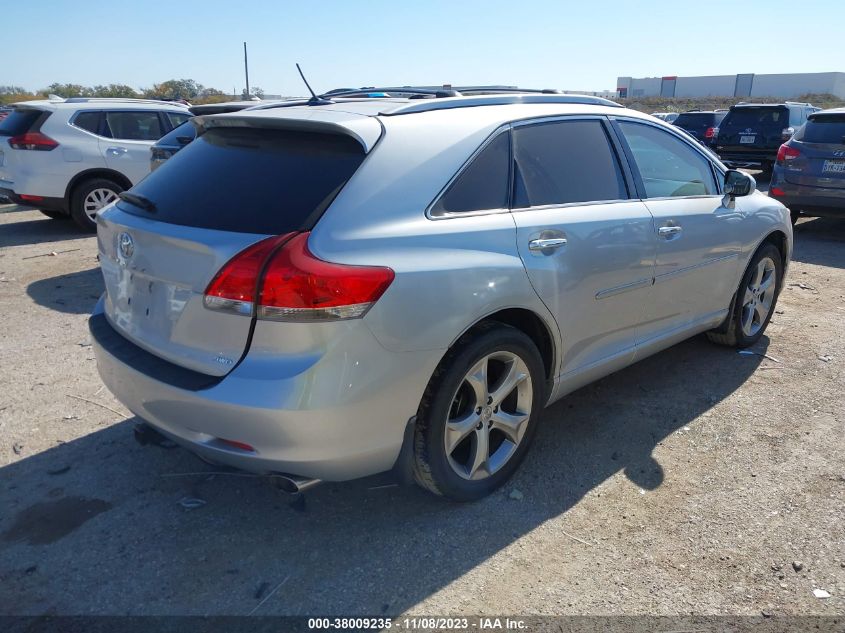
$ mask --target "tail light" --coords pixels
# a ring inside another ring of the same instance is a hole
[[[769,192],[770,196],[779,197],[785,196],[787,194],[786,193],[783,189],[776,186],[771,186]]]
[[[777,155],[776,162],[779,164],[784,164],[797,158],[800,157],[801,153],[799,149],[784,144],[780,146]]]
[[[704,135],[706,139],[713,139],[716,134],[718,128],[712,127],[708,127],[706,130]]]
[[[26,133],[11,137],[8,142],[13,149],[43,151],[49,151],[58,147],[59,143],[40,132],[26,132]]]
[[[230,260],[217,274],[206,289],[204,303],[207,308],[245,315],[256,314],[259,319],[286,321],[320,321],[356,318],[363,316],[385,291],[394,278],[394,271],[386,267],[358,266],[326,262],[315,257],[307,248],[308,232],[268,238],[249,247]]]
[[[786,141],[790,139],[796,130],[792,127],[788,127],[782,130],[782,140]]]

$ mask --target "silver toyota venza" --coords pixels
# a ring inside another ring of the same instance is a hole
[[[791,215],[783,205],[756,191],[751,176],[725,168],[713,154],[674,126],[599,98],[525,91],[489,93],[403,89],[347,93],[196,119],[199,137],[98,216],[98,248],[106,289],[89,322],[101,376],[115,396],[152,428],[210,461],[279,477],[292,489],[303,489],[319,480],[339,481],[396,469],[432,492],[463,501],[483,497],[509,479],[525,456],[544,407],[579,387],[703,331],[716,343],[747,347],[762,337],[782,286],[792,247]]]

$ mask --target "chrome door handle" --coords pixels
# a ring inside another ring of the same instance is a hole
[[[658,228],[658,235],[666,238],[682,233],[682,227],[678,226],[664,226]]]
[[[118,156],[127,153],[128,149],[121,147],[108,147],[106,152],[113,156]]]
[[[541,238],[529,241],[529,250],[534,251],[539,251],[558,248],[567,244],[567,238]]]

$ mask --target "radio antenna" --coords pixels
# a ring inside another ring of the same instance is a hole
[[[310,105],[324,105],[334,103],[330,100],[324,99],[318,96],[311,87],[304,74],[299,64],[300,63],[296,63],[296,67],[300,75],[308,90],[312,96],[307,103]]]

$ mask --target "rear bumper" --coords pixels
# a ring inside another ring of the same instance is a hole
[[[92,343],[103,382],[128,409],[180,445],[211,460],[256,473],[282,473],[337,482],[391,470],[400,454],[407,422],[415,414],[426,385],[442,354],[436,351],[396,353],[385,350],[359,320],[355,335],[336,341],[312,364],[303,363],[303,358],[284,358],[270,362],[265,356],[254,361],[249,355],[230,373],[221,379],[179,368],[137,347],[114,330],[105,318],[102,298],[90,319]],[[222,439],[241,442],[253,447],[253,452],[228,445]]]
[[[747,151],[739,151],[728,148],[721,149],[717,149],[717,146],[713,146],[712,150],[716,151],[723,162],[729,165],[739,165],[750,164],[761,165],[765,163],[774,163],[777,157],[777,148],[773,149],[766,149]]]
[[[28,198],[23,198],[13,190],[9,188],[0,187],[0,197],[8,198],[12,203],[24,206],[28,206],[47,210],[66,211],[64,198],[60,198],[40,196],[31,196]]]
[[[845,215],[845,189],[825,189],[790,185],[782,182],[777,182],[776,186],[784,191],[784,195],[775,195],[770,190],[769,195],[794,211],[801,211],[811,215],[840,217]]]

